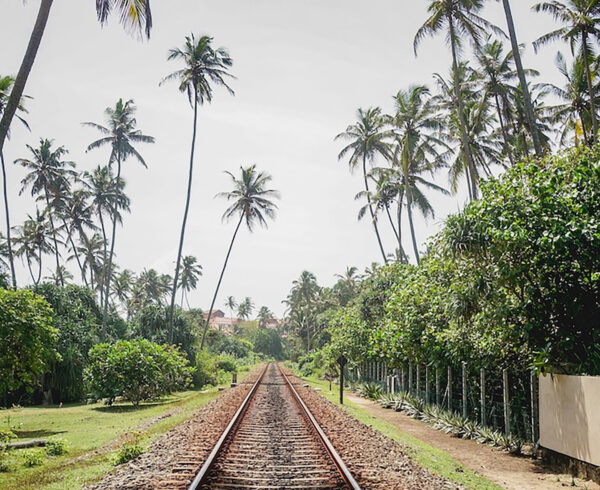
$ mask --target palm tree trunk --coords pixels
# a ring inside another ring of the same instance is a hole
[[[45,28],[49,15],[53,0],[41,0],[35,24],[23,59],[1,119],[0,122],[0,151],[1,153],[11,123],[20,101],[30,72],[34,62]]]
[[[393,231],[394,235],[398,241],[399,239],[399,235],[393,220],[388,206],[386,205],[385,207],[387,216]]]
[[[173,318],[178,281],[179,270],[180,266],[186,225],[190,202],[192,185],[194,157],[197,127],[197,109],[198,103],[197,98],[198,94],[195,86],[194,95],[194,107],[193,128],[193,132],[191,148],[186,201],[185,208],[181,230],[178,252],[172,290],[171,303],[171,307],[169,313],[169,342],[172,343],[173,339]],[[204,341],[204,336],[202,342]]]
[[[411,234],[412,242],[416,260],[417,265],[419,265],[420,259],[416,239],[412,214],[412,200],[407,179],[405,178],[406,193],[407,199],[407,210],[409,223]]]
[[[31,258],[28,252],[25,252],[28,269],[33,283],[35,284],[35,276],[34,276],[31,264]]]
[[[103,262],[102,266],[103,276],[96,282],[100,290],[100,304],[104,304],[104,289],[103,285],[105,285],[100,281],[105,281],[107,260],[107,240],[105,227],[101,207],[98,207],[98,212],[103,238]],[[106,331],[106,325],[103,321],[102,329],[101,331],[104,338]]]
[[[74,242],[72,237],[72,233],[68,232],[68,239],[72,249],[81,273],[82,278],[86,287],[88,286],[87,278],[85,276],[84,270],[78,253]],[[64,219],[63,220],[63,224],[65,228],[65,230],[69,230],[68,229],[67,225]]]
[[[455,97],[457,101],[459,120],[463,150],[468,168],[473,168],[473,161],[471,156],[468,133],[465,119],[464,106],[460,86],[460,82],[458,70],[458,66],[456,38],[452,15],[448,19],[449,23],[452,58],[452,65],[454,81],[454,87]],[[471,190],[472,199],[477,199],[477,188],[474,178],[471,182],[472,189]]]
[[[56,263],[56,269],[61,286],[64,286],[64,281],[60,267],[59,253],[58,248],[58,244],[56,236],[56,231],[53,220],[51,211],[50,206],[49,196],[47,188],[45,188],[45,198],[47,206],[49,220],[51,225],[54,247]]]
[[[369,190],[368,179],[366,169],[366,157],[367,156],[363,155],[363,173],[364,181],[370,214],[381,253],[385,264],[387,264],[387,258],[385,254],[381,239],[378,228],[377,223],[376,217],[373,210]]]
[[[596,110],[595,101],[595,96],[591,73],[589,61],[589,54],[587,44],[587,33],[584,31],[582,35],[582,48],[587,81],[588,89],[590,100],[590,108],[592,124],[592,130],[593,132],[590,143],[592,143],[596,140],[598,133],[598,127]]]
[[[497,94],[494,94],[495,102],[496,107],[502,134],[504,142],[506,147],[507,153],[511,166],[514,166],[514,157],[513,157],[509,141],[508,135],[502,114],[501,108],[498,96]]]
[[[398,238],[398,247],[401,253],[402,257],[402,261],[406,263],[408,262],[408,258],[403,248],[402,241],[402,226],[401,224],[402,220],[403,198],[404,196],[402,192],[399,192],[398,195],[397,216]]]
[[[117,210],[115,209],[113,214],[112,221],[111,245],[107,272],[105,278],[106,287],[104,297],[103,320],[103,326],[106,326],[110,292],[110,286],[112,275],[112,263],[113,259],[116,234],[117,216]],[[117,151],[117,172],[116,181],[118,186],[121,173],[121,156],[120,151]]]
[[[200,346],[200,350],[202,350],[204,345],[206,333],[210,322],[211,317],[218,293],[227,265],[234,242],[245,215],[242,214],[235,229],[234,233],[227,252],[223,267],[220,274],[219,278],[212,300],[206,321],[204,327]]]
[[[13,288],[17,288],[16,274],[15,272],[13,250],[12,252],[11,234],[10,217],[8,200],[7,185],[7,181],[5,163],[3,152],[0,149],[0,157],[2,169],[3,183],[3,190],[5,209],[6,230],[9,264],[11,272],[11,276]]]
[[[38,248],[39,257],[38,259],[39,265],[38,276],[36,282],[35,280],[35,285],[38,285],[41,280],[42,268],[42,251],[41,244]]]
[[[536,155],[539,157],[542,156],[543,152],[530,93],[522,63],[513,19],[509,0],[502,0],[509,32],[514,60],[522,90],[526,115]]]

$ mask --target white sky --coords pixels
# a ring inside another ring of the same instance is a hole
[[[174,83],[158,87],[161,78],[179,66],[166,60],[167,49],[181,44],[188,33],[213,35],[216,46],[226,46],[234,60],[235,98],[218,89],[212,104],[200,108],[194,188],[183,254],[195,254],[205,269],[197,290],[190,295],[190,305],[208,308],[234,224],[220,223],[225,203],[212,197],[230,186],[223,170],[237,171],[240,165],[254,164],[273,175],[273,186],[282,193],[278,218],[267,230],[239,233],[216,306],[222,307],[226,295],[251,296],[257,306],[267,305],[280,316],[284,312],[281,303],[293,281],[305,268],[315,273],[321,284],[333,284],[335,274],[354,264],[362,269],[381,257],[369,221],[357,222],[358,205],[353,196],[363,188],[360,175],[349,176],[346,163],[336,161],[341,145],[332,138],[354,120],[356,108],[378,105],[391,112],[391,95],[413,83],[433,84],[433,72],[447,73],[451,61],[443,36],[424,42],[416,59],[411,46],[415,31],[426,17],[426,0],[185,0],[153,1],[154,27],[150,41],[141,42],[125,34],[115,19],[102,30],[97,22],[93,0],[55,0],[42,44],[25,92],[35,98],[27,103],[31,133],[14,123],[11,140],[5,145],[6,162],[28,155],[24,144],[36,145],[41,136],[67,147],[81,171],[107,162],[108,149],[85,154],[85,147],[98,136],[92,129],[80,126],[83,121],[103,122],[103,111],[120,97],[136,101],[139,128],[156,139],[156,144],[137,147],[149,165],[148,171],[132,160],[125,163],[124,176],[133,205],[116,237],[117,264],[138,272],[147,267],[173,274],[184,204],[193,111]],[[0,0],[0,74],[16,74],[37,13],[39,1]],[[560,81],[553,62],[556,51],[569,49],[556,43],[535,56],[529,43],[554,25],[549,17],[530,13],[531,0],[512,0],[519,41],[527,44],[524,63],[541,71],[544,81]],[[463,206],[465,191],[451,197],[430,195],[438,216],[429,222],[417,217],[416,232],[422,250],[425,239],[438,230],[445,216]],[[18,197],[23,170],[11,164],[7,165],[12,225],[20,224],[36,207],[28,193]],[[490,2],[483,16],[505,28],[500,2]],[[382,218],[386,250],[394,251],[394,238]],[[17,272],[21,285],[29,280],[26,270],[20,263]],[[404,229],[404,247],[410,254],[409,232]],[[54,262],[46,258],[45,276]],[[448,181],[444,173],[437,181],[444,186]],[[75,262],[69,268],[78,277]]]

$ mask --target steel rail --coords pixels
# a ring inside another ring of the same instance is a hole
[[[277,364],[277,368],[282,375],[291,391],[295,399],[305,414],[318,435],[325,448],[336,466],[342,477],[352,490],[361,490],[361,488],[356,481],[346,466],[338,453],[318,423],[313,415],[300,396],[287,376]]]
[[[232,418],[229,424],[225,429],[198,473],[188,488],[188,490],[196,490],[203,481],[216,460],[218,454],[222,448],[225,441],[232,432],[234,428],[241,419],[247,408],[249,403],[261,382],[268,368],[271,363],[267,363],[265,368]]]

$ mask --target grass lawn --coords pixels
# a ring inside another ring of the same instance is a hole
[[[363,409],[345,398],[343,409],[350,415],[367,425],[371,426],[376,430],[406,447],[407,452],[414,461],[424,468],[453,482],[459,483],[469,489],[486,490],[497,490],[503,488],[468,469],[445,452],[429,445],[422,441],[403,432],[393,425],[369,414]],[[329,400],[337,404],[339,403],[339,386],[333,384],[331,393],[329,389],[329,383],[314,377],[302,378],[313,387],[320,388],[320,393]]]
[[[85,405],[79,404],[45,407],[30,407],[0,410],[0,428],[13,427],[20,440],[35,438],[61,438],[67,441],[69,454],[45,459],[43,465],[28,468],[23,465],[22,450],[13,451],[9,457],[11,472],[0,474],[0,489],[77,489],[97,479],[114,467],[111,460],[113,454],[121,444],[133,436],[132,432],[142,425],[140,432],[146,445],[161,434],[190,417],[193,411],[217,397],[219,393],[217,388],[213,388],[204,393],[197,391],[188,391],[176,393],[157,402],[142,404],[137,410],[130,404],[106,406],[101,403]],[[158,420],[152,420],[168,412],[174,412],[171,416]],[[247,371],[237,375],[240,381],[247,375]]]

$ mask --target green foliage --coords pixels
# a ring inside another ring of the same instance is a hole
[[[254,351],[276,359],[281,359],[283,355],[283,348],[280,335],[278,332],[272,329],[261,328],[256,331],[253,337],[252,342],[254,346]]]
[[[122,445],[119,449],[113,456],[112,461],[115,466],[121,465],[133,460],[139,457],[144,452],[144,448],[141,443],[139,435],[136,435],[133,440]]]
[[[66,440],[59,438],[54,439],[50,439],[46,442],[45,447],[45,451],[47,456],[57,456],[65,454],[68,452],[68,449]]]
[[[45,458],[45,453],[43,449],[39,448],[35,448],[22,451],[21,456],[23,463],[25,467],[29,467],[40,466],[44,464]]]
[[[57,349],[60,355],[60,359],[52,364],[52,368],[46,373],[44,389],[52,389],[55,402],[80,401],[84,395],[83,372],[89,351],[99,340],[99,336],[102,320],[102,313],[95,299],[94,294],[90,289],[73,285],[67,285],[63,287],[50,283],[46,283],[31,288],[35,293],[45,298],[52,308],[53,312],[53,325],[58,331],[58,340]]]
[[[2,345],[2,354],[0,358],[0,392],[18,389],[22,387],[31,388],[37,384],[38,379],[48,368],[51,362],[59,357],[55,349],[59,332],[52,326],[52,310],[46,301],[41,297],[25,290],[0,289],[0,345]]]
[[[232,356],[224,355],[220,355],[217,360],[217,369],[227,372],[237,372],[237,365],[235,360]]]
[[[200,388],[209,385],[216,385],[218,382],[218,373],[216,363],[216,357],[205,350],[203,350],[198,352],[196,356],[195,369],[193,375],[194,386]]]
[[[118,341],[112,344],[98,344],[90,350],[89,363],[85,375],[92,396],[96,398],[106,398],[109,404],[113,402],[116,397],[120,396],[137,406],[141,401],[157,399],[178,389],[183,389],[189,384],[193,371],[188,362],[174,346],[156,344],[144,339],[129,341]]]
[[[227,354],[237,358],[241,358],[248,357],[250,353],[254,350],[254,345],[248,340],[237,335],[231,336],[217,330],[208,330],[206,337],[206,346],[213,354]]]

